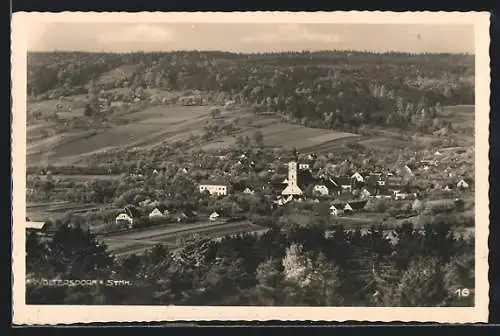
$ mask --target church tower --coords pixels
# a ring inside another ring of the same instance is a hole
[[[299,196],[303,194],[303,193],[299,186],[298,187],[297,166],[297,161],[295,157],[288,163],[288,184],[286,188],[282,191],[282,195],[287,196]]]
[[[290,161],[288,164],[288,178],[289,184],[297,185],[297,162],[295,161]]]

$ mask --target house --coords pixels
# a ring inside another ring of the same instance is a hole
[[[457,184],[457,188],[464,189],[465,189],[469,188],[469,184],[463,179],[461,179]]]
[[[359,183],[363,183],[364,181],[364,179],[362,175],[358,172],[355,173],[351,176],[351,180],[353,180]]]
[[[40,233],[44,233],[47,229],[48,228],[48,224],[47,222],[31,221],[27,218],[26,225],[26,230],[32,232]]]
[[[163,213],[157,208],[154,208],[149,214],[149,218],[160,218],[164,217]]]
[[[254,191],[247,187],[243,192],[245,194],[249,195],[253,195],[254,193]]]
[[[299,170],[308,170],[310,169],[310,165],[309,163],[304,161],[300,161],[298,165]]]
[[[213,212],[209,217],[210,222],[211,221],[215,221],[219,218],[219,214],[217,212]]]
[[[130,214],[124,213],[120,213],[115,219],[116,226],[117,225],[124,225],[128,227],[131,227],[133,223],[133,220],[131,216],[128,215]]]
[[[322,196],[326,196],[329,194],[329,190],[327,186],[323,184],[318,184],[313,187],[313,192],[314,194],[318,194]]]
[[[399,191],[394,193],[394,198],[397,200],[404,200],[408,198],[410,196],[406,193],[402,192]]]
[[[330,214],[334,216],[338,216],[342,214],[343,212],[342,208],[336,207],[336,206],[332,204],[329,209],[330,210]]]
[[[341,191],[351,191],[352,189],[352,180],[347,177],[337,177],[333,179],[334,183],[340,187]]]
[[[353,210],[353,209],[349,203],[346,203],[343,209],[345,213],[346,212],[352,212]]]
[[[451,191],[455,189],[455,185],[451,183],[447,183],[443,188],[444,191]]]
[[[207,191],[211,194],[210,195],[224,196],[228,194],[229,185],[226,182],[222,181],[204,181],[200,183],[199,188],[200,193]]]

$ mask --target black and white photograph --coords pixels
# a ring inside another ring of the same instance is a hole
[[[488,142],[489,85],[488,14],[454,13],[334,13],[320,14],[237,14],[197,13],[178,15],[100,13],[25,14],[13,31],[13,57],[20,55],[13,67],[13,118],[14,148],[13,254],[18,305],[25,314],[34,306],[39,313],[58,307],[49,320],[63,321],[75,306],[94,310],[93,317],[132,321],[154,311],[185,320],[220,310],[226,320],[253,311],[247,319],[287,318],[279,309],[293,307],[296,319],[313,320],[320,308],[351,309],[325,319],[369,320],[372,313],[377,320],[482,321],[487,318]],[[121,317],[106,305],[129,309]],[[19,316],[24,322],[37,316]],[[173,311],[189,307],[183,314]]]

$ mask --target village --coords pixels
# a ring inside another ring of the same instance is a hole
[[[233,151],[206,153],[204,157],[211,157],[233,168],[221,173],[218,164],[212,165],[214,169],[192,168],[187,164],[177,166],[177,172],[170,178],[165,167],[137,168],[125,175],[123,183],[128,183],[130,188],[137,190],[138,185],[148,191],[155,186],[170,185],[185,177],[186,189],[199,195],[183,195],[185,201],[175,202],[177,191],[172,188],[157,189],[153,192],[139,192],[120,208],[113,210],[115,217],[107,216],[106,231],[125,231],[158,225],[202,222],[215,223],[245,219],[262,224],[262,217],[270,217],[276,209],[283,220],[295,221],[299,217],[305,224],[318,216],[328,217],[329,224],[345,223],[349,226],[369,226],[371,222],[379,224],[399,219],[417,218],[424,213],[448,212],[463,209],[465,200],[469,200],[473,194],[473,181],[469,178],[448,172],[439,182],[430,183],[428,179],[436,172],[447,171],[440,160],[442,153],[435,151],[432,159],[421,160],[412,164],[400,164],[398,168],[359,168],[345,160],[335,164],[327,162],[315,154],[300,154],[295,150],[286,152],[278,159],[262,167],[260,173],[250,172],[259,164],[257,156],[264,162],[266,155],[251,155],[250,151]],[[57,176],[50,172],[42,172],[44,179],[57,180]],[[34,230],[41,230],[43,222],[31,222]],[[260,203],[260,210],[250,204],[256,200]],[[259,213],[261,220],[255,219],[254,212]],[[296,216],[286,217],[285,212]],[[232,159],[235,164],[228,164]]]

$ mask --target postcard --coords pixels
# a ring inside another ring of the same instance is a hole
[[[488,316],[489,143],[489,14],[484,12],[301,12],[93,13],[78,12],[50,13],[18,13],[12,19],[12,190],[13,323],[23,325],[47,325],[85,322],[313,320],[318,321],[487,322]]]

